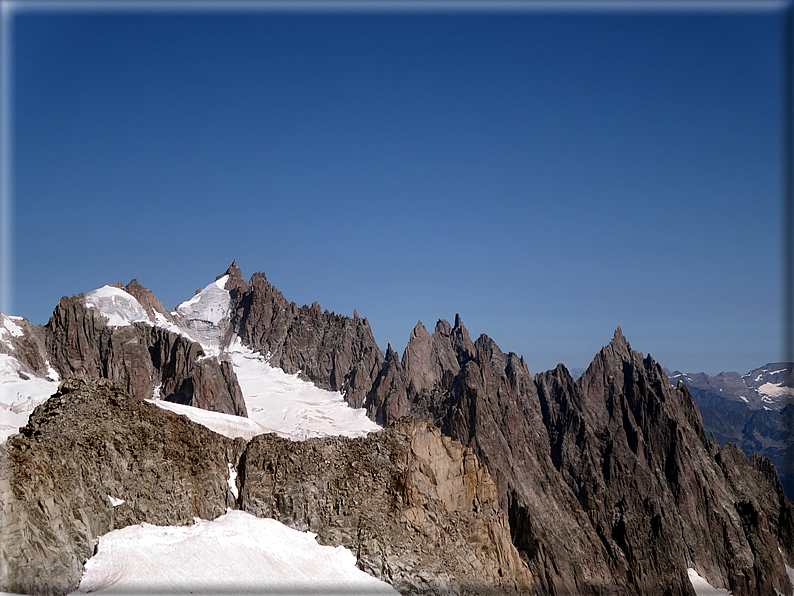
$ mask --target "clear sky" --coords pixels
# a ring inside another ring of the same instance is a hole
[[[246,277],[259,270],[290,300],[368,318],[379,346],[403,350],[417,319],[431,330],[438,318],[460,316],[474,338],[485,332],[505,350],[524,355],[533,374],[563,364],[584,368],[619,325],[633,346],[672,370],[741,373],[782,358],[782,12],[767,12],[399,12],[375,13],[365,10],[343,12],[175,13],[18,11],[13,20],[14,156],[12,313],[45,324],[59,298],[136,277],[171,308],[211,281],[236,259]]]

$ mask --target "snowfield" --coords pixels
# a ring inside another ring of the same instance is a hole
[[[242,345],[238,337],[224,354],[230,357],[246,404],[248,418],[215,412],[156,399],[147,400],[163,408],[186,416],[193,421],[229,438],[241,437],[248,440],[259,434],[274,433],[282,437],[297,441],[315,437],[338,436],[359,437],[382,428],[367,417],[364,409],[353,409],[345,402],[341,393],[323,390],[308,382],[270,366],[262,355]]]
[[[303,440],[307,438],[340,435],[357,438],[382,428],[367,417],[365,409],[353,409],[345,402],[341,393],[320,389],[313,384],[269,365],[262,355],[242,345],[238,337],[226,351],[231,358],[238,381],[245,400],[249,418],[270,431],[295,440]]]
[[[45,402],[57,389],[59,382],[57,374],[54,370],[50,369],[51,378],[45,379],[38,376],[12,356],[0,354],[0,443],[5,442],[8,437],[19,432],[19,428],[26,425],[31,414],[35,407]]]
[[[245,512],[231,510],[213,521],[196,520],[193,526],[163,527],[143,523],[113,531],[100,538],[97,554],[86,563],[83,577],[75,594],[91,593],[112,595],[133,594],[194,594],[198,595],[265,594],[328,595],[335,594],[395,596],[399,593],[389,585],[356,568],[354,554],[344,548],[318,545],[312,533],[293,530],[275,520],[258,518]]]
[[[757,391],[763,396],[762,400],[770,403],[779,401],[785,399],[789,399],[794,398],[794,389],[787,387],[783,387],[782,383],[776,384],[768,382],[758,387]]]

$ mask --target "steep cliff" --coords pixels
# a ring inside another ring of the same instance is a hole
[[[442,319],[431,336],[419,325],[413,331],[401,363],[388,358],[389,375],[382,375],[370,394],[371,409],[387,423],[391,413],[410,414],[431,420],[446,434],[472,447],[486,464],[498,487],[501,506],[509,513],[514,542],[527,560],[543,593],[648,593],[691,594],[687,568],[692,568],[716,587],[729,588],[736,596],[790,591],[784,562],[791,559],[792,510],[767,459],[748,460],[740,451],[708,442],[696,407],[685,387],[672,388],[660,367],[650,358],[633,351],[619,330],[576,383],[562,365],[532,379],[519,356],[502,353],[492,340],[482,335],[471,347],[459,318],[452,327]]]

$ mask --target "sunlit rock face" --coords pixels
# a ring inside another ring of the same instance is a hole
[[[691,587],[688,569],[694,569],[713,586],[740,594],[790,593],[785,561],[792,561],[792,508],[770,463],[764,458],[749,459],[737,449],[707,441],[698,410],[685,387],[672,387],[660,366],[632,349],[620,330],[576,382],[563,367],[531,377],[522,359],[513,354],[505,354],[485,335],[468,347],[459,319],[453,327],[442,320],[430,336],[420,324],[414,330],[401,363],[392,355],[373,393],[375,410],[386,424],[391,414],[409,414],[432,420],[444,433],[473,448],[495,479],[502,508],[508,511],[514,543],[528,560],[542,593],[613,594],[656,593],[688,594]]]

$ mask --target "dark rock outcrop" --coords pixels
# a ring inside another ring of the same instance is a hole
[[[361,568],[393,584],[404,592],[441,593],[448,587],[455,593],[499,594],[532,591],[533,579],[511,542],[506,515],[499,509],[495,485],[474,454],[421,421],[403,420],[392,428],[357,439],[334,437],[295,442],[268,435],[257,436],[248,444],[242,439],[230,440],[171,412],[128,395],[107,380],[72,379],[64,382],[56,395],[36,409],[24,431],[0,446],[0,536],[0,591],[59,595],[76,589],[85,560],[93,554],[96,538],[112,529],[142,522],[164,525],[189,525],[195,516],[210,520],[224,513],[227,507],[241,508],[260,516],[273,517],[296,529],[316,532],[323,543],[351,547]],[[236,468],[239,497],[233,495],[228,485],[230,464]]]
[[[45,334],[42,325],[32,326],[27,319],[20,317],[8,317],[0,312],[0,354],[6,354],[15,358],[33,373],[42,377],[47,377],[50,373],[47,364],[48,357],[45,345]],[[16,332],[12,334],[6,327],[6,324]]]
[[[245,282],[239,269],[234,262],[225,274],[230,275],[225,287],[231,292],[232,304],[231,325],[244,344],[270,358],[270,363],[290,374],[300,372],[302,377],[325,389],[343,392],[348,403],[355,408],[362,407],[369,392],[383,365],[384,357],[376,343],[367,319],[351,318],[323,310],[316,302],[310,307],[287,302],[281,293],[268,282],[264,273],[254,273],[249,282]]]
[[[160,386],[160,398],[210,410],[244,416],[246,412],[244,400],[230,363],[207,356],[200,344],[182,335],[157,326],[141,323],[118,327],[109,326],[105,318],[99,311],[86,305],[85,297],[81,295],[61,298],[44,330],[46,346],[52,365],[63,378],[83,377],[106,378],[121,386],[124,390],[139,398],[150,398],[155,388]],[[165,310],[151,294],[134,280],[124,289],[143,298],[145,307],[159,312]]]

